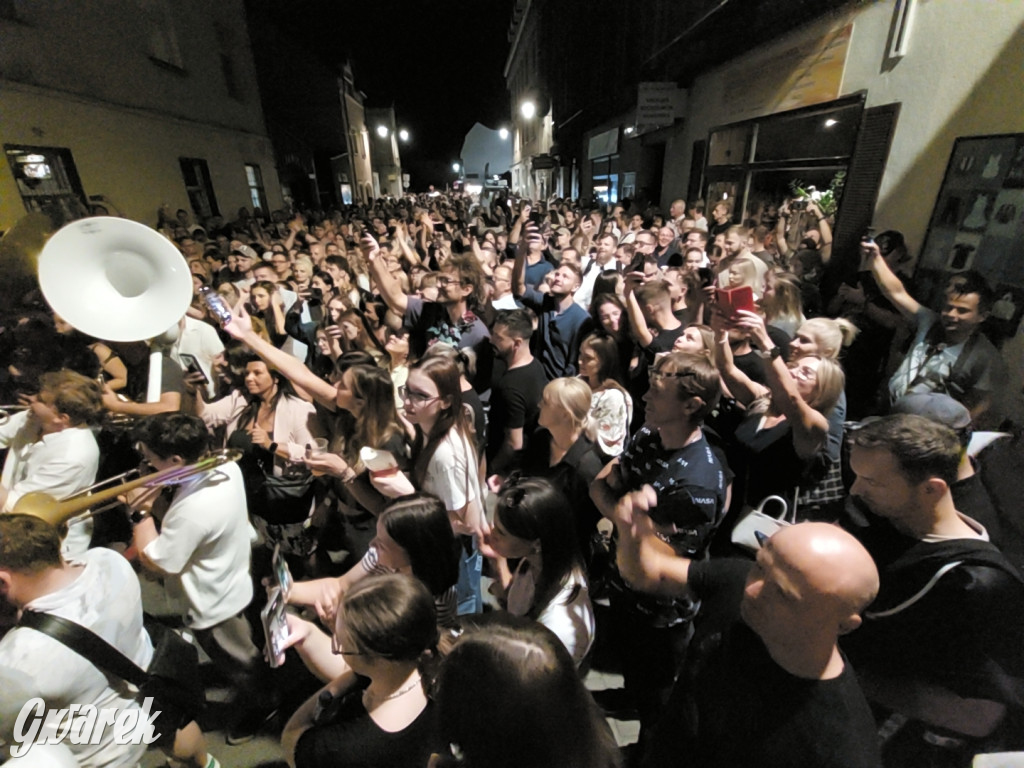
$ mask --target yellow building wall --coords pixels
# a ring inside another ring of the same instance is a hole
[[[77,96],[0,81],[0,141],[7,144],[69,148],[86,195],[104,194],[128,217],[153,226],[161,204],[191,211],[178,160],[180,156],[206,159],[220,213],[231,220],[240,206],[252,207],[244,168],[245,163],[259,164],[270,209],[280,208],[282,201],[270,141],[263,135],[212,126],[160,114],[93,101]],[[0,165],[0,228],[5,229],[26,213],[8,163]]]

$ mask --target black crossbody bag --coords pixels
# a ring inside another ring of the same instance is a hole
[[[147,697],[153,697],[153,711],[160,711],[154,722],[154,733],[159,733],[156,745],[172,744],[176,731],[198,717],[205,701],[205,692],[200,679],[198,653],[195,648],[171,629],[155,621],[147,621],[145,625],[154,647],[153,656],[148,670],[144,670],[118,650],[93,632],[72,621],[49,613],[24,611],[17,626],[29,627],[51,637],[80,655],[100,670],[129,682],[138,689],[137,700],[142,701]]]

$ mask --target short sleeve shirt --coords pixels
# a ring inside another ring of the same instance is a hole
[[[640,489],[645,484],[652,486],[657,494],[660,509],[652,510],[652,518],[661,524],[670,523],[675,526],[677,532],[669,543],[682,556],[693,557],[702,555],[718,522],[725,503],[726,471],[704,436],[677,450],[669,450],[664,447],[657,432],[645,426],[638,431],[622,454],[620,470],[629,491]]]
[[[998,352],[986,336],[979,334],[972,344],[970,339],[955,345],[930,344],[929,340],[933,328],[940,320],[938,313],[922,308],[917,314],[918,328],[912,345],[889,383],[890,398],[893,402],[908,393],[940,392],[948,394],[961,402],[972,403],[981,396],[994,390],[1002,372],[1002,362]],[[961,355],[968,355],[956,371],[957,363]]]
[[[474,313],[467,311],[457,323],[452,323],[445,305],[437,302],[429,302],[417,297],[409,297],[403,323],[410,332],[410,342],[414,347],[413,352],[418,357],[430,346],[439,342],[446,343],[456,348],[473,348],[489,339],[489,333],[487,327]]]

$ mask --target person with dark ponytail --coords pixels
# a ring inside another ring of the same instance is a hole
[[[415,577],[401,573],[371,576],[355,585],[342,597],[332,637],[306,622],[289,615],[289,644],[296,649],[309,669],[327,684],[296,711],[282,732],[282,746],[291,764],[298,768],[402,768],[426,765],[436,744],[436,708],[427,694],[439,636],[433,599],[427,587]]]
[[[577,666],[581,664],[592,645],[595,628],[595,618],[581,556],[577,543],[572,511],[566,496],[547,480],[528,478],[507,482],[498,499],[493,526],[488,537],[489,545],[499,557],[495,558],[503,606],[512,614],[532,618],[552,630],[566,647]],[[508,560],[518,561],[514,572],[509,570]]]

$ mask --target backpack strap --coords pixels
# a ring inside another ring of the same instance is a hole
[[[139,688],[149,680],[149,674],[109,643],[91,631],[74,622],[54,614],[31,611],[24,611],[17,626],[28,627],[51,637],[74,651],[101,670],[123,679]]]

